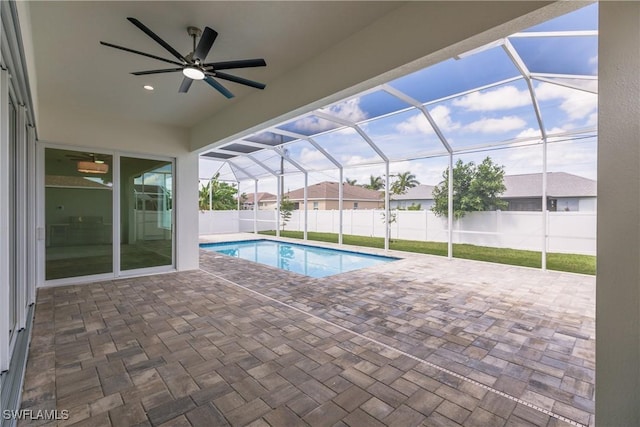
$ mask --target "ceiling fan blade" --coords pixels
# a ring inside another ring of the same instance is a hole
[[[105,46],[114,48],[132,53],[140,55],[165,62],[170,63],[176,65],[183,65],[183,64],[170,60],[153,55],[124,47],[105,42],[101,41],[99,43]]]
[[[127,21],[128,20],[150,37],[164,48],[175,57],[179,59],[185,63],[189,62],[178,52],[166,42],[157,35],[147,27],[135,18],[127,17]]]
[[[181,67],[179,68],[161,69],[155,70],[132,72],[131,74],[139,76],[140,75],[144,75],[157,74],[175,72],[181,71],[184,69]]]
[[[187,77],[184,77],[179,89],[179,93],[187,93],[193,81],[194,80]]]
[[[219,91],[222,94],[229,99],[234,97],[234,95],[222,85],[216,81],[210,76],[206,76],[204,80],[206,82],[215,89]]]
[[[243,68],[257,67],[266,66],[265,60],[261,58],[255,59],[237,60],[218,62],[204,64],[205,67],[212,68],[215,70],[217,70]]]
[[[226,80],[245,85],[253,87],[259,89],[263,89],[267,86],[261,83],[250,80],[240,77],[220,72],[215,72],[214,75],[215,77]]]
[[[204,31],[199,41],[196,49],[192,58],[204,61],[219,33],[209,27],[205,27]]]

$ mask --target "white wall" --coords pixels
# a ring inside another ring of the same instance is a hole
[[[485,246],[540,251],[543,225],[541,212],[512,212],[490,211],[472,213],[454,222],[454,243],[464,243]],[[549,230],[547,251],[551,252],[596,255],[596,214],[592,212],[548,212]],[[446,218],[436,216],[430,211],[391,211],[396,219],[391,225],[391,238],[408,240],[446,242],[448,238]],[[253,212],[247,211],[213,211],[200,213],[200,234],[230,233],[240,231],[253,232]],[[343,215],[343,234],[377,237],[384,237],[383,210],[344,210]],[[309,210],[307,231],[334,233],[339,233],[339,211]],[[275,226],[275,211],[259,211],[259,230],[273,230]],[[292,211],[292,216],[284,230],[304,231],[304,211]],[[240,222],[239,217],[246,219]]]

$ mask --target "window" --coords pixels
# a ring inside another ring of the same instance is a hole
[[[356,210],[358,209],[358,202],[354,202],[353,205],[353,209]]]
[[[313,210],[318,210],[319,208],[319,202],[313,202]]]

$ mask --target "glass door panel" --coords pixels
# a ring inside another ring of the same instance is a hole
[[[45,213],[46,235],[45,278],[49,280],[105,273],[113,272],[113,247],[112,243],[113,215],[113,181],[112,176],[113,156],[86,152],[45,148]]]
[[[120,220],[121,226],[120,267],[121,271],[144,268],[173,265],[173,242],[172,235],[173,225],[172,204],[173,188],[172,184],[173,176],[173,166],[171,161],[154,160],[128,157],[120,157]]]

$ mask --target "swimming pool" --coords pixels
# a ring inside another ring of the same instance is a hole
[[[244,259],[317,278],[324,277],[355,270],[397,260],[398,258],[357,253],[348,251],[323,248],[306,245],[264,240],[257,240],[241,241],[218,243],[209,243],[199,244],[202,249],[221,253],[230,256]]]

